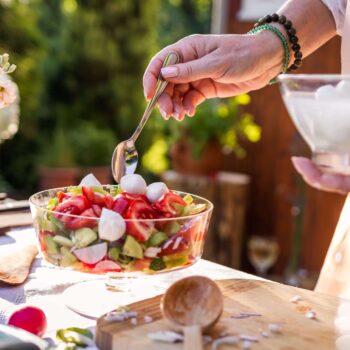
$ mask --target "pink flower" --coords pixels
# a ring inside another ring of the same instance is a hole
[[[17,85],[13,82],[11,81],[7,75],[1,73],[0,78],[0,109],[1,109],[11,104],[16,100],[18,92]]]

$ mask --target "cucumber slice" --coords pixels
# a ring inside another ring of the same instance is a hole
[[[108,250],[108,256],[111,260],[118,261],[121,251],[121,248],[119,247],[113,247]]]
[[[172,268],[185,265],[188,261],[188,252],[184,253],[177,253],[166,256],[163,257],[163,259],[167,268]]]
[[[75,247],[78,248],[82,248],[86,247],[97,239],[98,237],[96,232],[90,228],[82,228],[73,232],[71,236],[73,242]]]
[[[61,250],[62,258],[60,262],[60,266],[64,267],[68,267],[75,263],[77,260],[75,256],[71,253],[69,249],[65,247],[61,247],[60,252]]]
[[[52,223],[54,228],[53,230],[55,233],[59,233],[64,235],[68,235],[69,234],[69,230],[66,229],[63,223],[59,220],[52,214],[48,214],[48,220]]]
[[[156,247],[160,245],[165,241],[168,239],[168,235],[163,232],[158,231],[153,234],[152,235],[148,241],[147,243],[147,247]]]
[[[172,235],[176,233],[180,230],[181,226],[177,221],[171,221],[166,224],[164,228],[164,232],[168,235]]]
[[[74,245],[72,241],[66,237],[58,235],[57,235],[53,237],[53,240],[60,245],[66,247],[70,248]]]
[[[56,255],[60,253],[58,244],[54,241],[53,237],[49,235],[45,235],[44,238],[45,245],[47,253],[51,255]]]
[[[127,256],[136,258],[141,259],[143,258],[143,250],[141,245],[137,241],[135,238],[129,235],[127,235],[127,237],[123,247],[123,254]]]

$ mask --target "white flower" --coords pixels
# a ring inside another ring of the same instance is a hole
[[[5,74],[1,74],[0,77],[0,109],[1,109],[8,106],[13,103],[16,99],[18,94],[18,89],[16,84],[10,80],[8,76]]]

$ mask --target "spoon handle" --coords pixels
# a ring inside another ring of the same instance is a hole
[[[203,350],[202,335],[201,329],[200,326],[196,325],[191,325],[193,326],[188,326],[184,328],[184,338],[185,336],[184,343],[184,350]]]
[[[158,100],[158,99],[165,89],[168,83],[169,82],[165,80],[159,75],[155,94],[149,102],[141,119],[138,126],[133,134],[130,139],[135,142],[147,121],[152,111]],[[178,53],[174,51],[169,52],[164,61],[162,67],[179,63],[180,57]]]

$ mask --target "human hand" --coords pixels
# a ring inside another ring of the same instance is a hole
[[[306,183],[315,188],[330,192],[334,192],[343,194],[347,194],[350,190],[350,176],[343,175],[339,174],[332,174],[323,172],[309,159],[301,157],[292,157],[293,164],[296,169],[302,176]]]
[[[167,120],[172,115],[178,120],[182,120],[186,115],[193,116],[197,105],[209,98],[233,96],[263,87],[280,72],[283,58],[283,50],[278,38],[272,33],[262,32],[255,35],[193,35],[185,38],[161,50],[150,62],[145,72],[143,80],[145,98],[150,99],[154,95],[158,76],[161,71],[163,77],[170,82],[158,102],[162,116]],[[182,63],[161,69],[163,61],[169,51],[177,51],[182,57]]]

